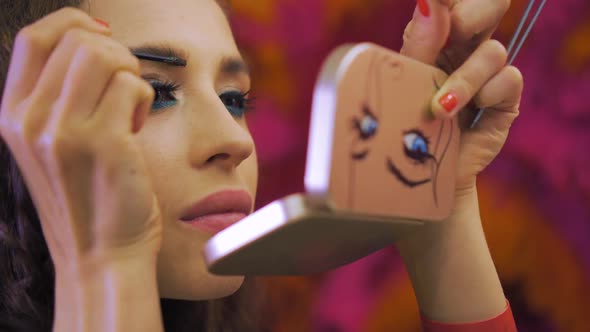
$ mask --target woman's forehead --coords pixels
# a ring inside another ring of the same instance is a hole
[[[187,50],[188,55],[196,56],[201,59],[216,58],[215,62],[219,61],[218,57],[239,56],[239,52],[235,44],[229,23],[224,11],[216,0],[169,0],[165,2],[158,0],[92,0],[85,6],[90,15],[108,22],[112,29],[112,37],[128,47],[136,47],[140,45],[167,44],[179,49]]]
[[[91,16],[102,19],[109,23],[113,31],[113,37],[133,37],[138,38],[150,36],[156,38],[160,36],[192,36],[201,37],[211,36],[212,38],[231,37],[231,30],[224,11],[216,0],[169,0],[165,1],[157,0],[92,0],[82,6]]]

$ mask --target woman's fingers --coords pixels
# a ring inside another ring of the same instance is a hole
[[[40,76],[33,93],[39,98],[54,101],[60,96],[62,90],[63,84],[70,67],[74,66],[79,59],[77,55],[87,61],[81,65],[94,69],[95,66],[104,64],[106,62],[116,67],[120,67],[135,72],[139,72],[139,66],[138,62],[130,53],[127,49],[109,37],[82,29],[78,28],[74,28],[67,31],[60,40],[57,46],[51,54]],[[84,82],[91,82],[95,81],[95,76],[85,78]]]
[[[431,108],[434,115],[441,118],[450,118],[469,103],[469,102],[491,78],[497,74],[505,65],[507,57],[506,51],[503,45],[497,41],[490,40],[485,42],[466,60],[464,64],[453,73],[435,95],[431,104]]]
[[[446,43],[451,27],[449,6],[445,3],[449,0],[442,1],[438,0],[418,0],[418,5],[415,10],[413,18],[407,26],[404,33],[404,41],[400,53],[406,56],[410,57],[427,64],[434,64],[441,50]]]
[[[478,107],[486,109],[486,112],[478,124],[478,127],[491,127],[500,131],[505,131],[510,128],[513,122],[519,114],[519,108],[523,87],[523,78],[521,72],[515,67],[509,66],[504,68],[485,85],[474,99],[475,103]]]
[[[110,234],[101,241],[103,245],[113,243],[113,239],[130,238],[124,231],[128,229],[135,230],[147,229],[148,223],[155,221],[159,213],[153,214],[157,205],[151,205],[151,208],[139,208],[134,204],[125,201],[131,196],[136,202],[153,203],[152,189],[147,176],[147,169],[139,146],[134,143],[134,138],[131,134],[134,126],[138,131],[142,124],[134,125],[134,118],[145,118],[152,105],[154,92],[153,88],[147,82],[127,71],[118,71],[113,77],[108,86],[91,121],[90,133],[94,133],[91,145],[93,151],[101,158],[96,164],[94,172],[104,185],[109,188],[108,195],[96,195],[96,201],[100,201],[100,206],[107,207],[104,212],[99,212],[98,220],[125,220],[125,225],[115,227],[107,223],[103,230],[99,224],[99,235]],[[140,237],[134,237],[133,241],[141,241]],[[118,247],[122,243],[114,243]]]
[[[511,0],[472,0],[468,1],[460,0],[452,0],[451,7],[452,26],[451,33],[451,41],[459,43],[473,41],[478,43],[490,37],[507,11],[510,5]]]
[[[50,56],[30,99],[54,106],[50,112],[47,107],[35,107],[29,109],[26,119],[27,132],[33,137],[39,134],[45,126],[57,126],[65,120],[71,123],[86,120],[93,111],[111,76],[118,70],[127,70],[135,73],[139,73],[139,64],[137,59],[131,55],[128,49],[106,36],[78,28],[74,28],[66,32],[56,48]],[[46,124],[49,117],[50,124]]]
[[[141,128],[143,122],[151,108],[154,96],[154,91],[150,84],[135,75],[125,71],[119,71],[113,77],[105,91],[104,95],[100,101],[93,119],[100,131],[108,131],[117,135],[130,133],[131,131],[136,132]]]
[[[16,160],[39,213],[44,233],[53,259],[63,265],[93,255],[124,251],[126,247],[137,247],[139,242],[150,250],[155,250],[159,244],[159,214],[141,151],[132,134],[133,128],[137,131],[151,106],[154,92],[151,86],[139,77],[139,63],[129,50],[108,37],[108,29],[78,10],[66,9],[47,17],[23,30],[17,39],[0,113],[0,131]]]
[[[68,7],[51,14],[21,30],[17,36],[15,41],[11,63],[6,81],[3,105],[7,106],[8,111],[14,110],[15,105],[31,94],[50,55],[67,30],[74,28],[79,28],[106,35],[110,33],[109,29],[96,21],[81,10]]]
[[[60,119],[74,122],[88,119],[94,112],[107,86],[115,73],[119,71],[127,71],[134,75],[139,75],[140,67],[138,59],[134,57],[127,48],[108,37],[102,36],[76,29],[68,32],[64,38],[65,48],[68,49],[64,53],[70,52],[70,63],[65,74],[58,74],[63,79],[63,85],[57,104],[57,111],[53,114]]]

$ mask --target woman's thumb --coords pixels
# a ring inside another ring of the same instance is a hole
[[[450,0],[417,0],[417,5],[412,19],[407,26],[404,33],[404,41],[400,53],[407,56],[428,64],[434,64],[440,52],[447,42],[451,30]]]

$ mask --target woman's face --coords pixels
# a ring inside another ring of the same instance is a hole
[[[92,16],[108,22],[113,30],[113,38],[129,48],[140,48],[149,53],[173,51],[187,60],[187,67],[177,67],[156,62],[142,61],[142,76],[157,88],[153,110],[137,138],[143,150],[151,175],[152,183],[162,211],[164,227],[162,245],[158,261],[158,280],[161,297],[194,300],[215,298],[231,294],[242,284],[242,277],[218,277],[208,273],[201,254],[201,249],[214,232],[251,212],[257,183],[257,163],[253,142],[243,114],[249,104],[243,100],[250,87],[250,79],[234,40],[227,20],[222,10],[214,0],[171,0],[166,2],[155,0],[91,0],[81,6]],[[206,198],[210,198],[194,211],[190,208]],[[196,227],[183,220],[195,220]],[[209,217],[197,219],[202,213]]]

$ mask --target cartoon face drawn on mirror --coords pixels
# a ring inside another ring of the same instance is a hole
[[[337,113],[334,131],[334,142],[332,159],[330,192],[335,204],[339,208],[365,214],[392,216],[409,219],[440,220],[448,216],[452,208],[459,137],[458,120],[433,120],[428,113],[430,102],[437,89],[446,80],[446,75],[438,69],[404,57],[392,51],[376,46],[371,46],[349,61],[347,69],[340,74],[337,91]]]

